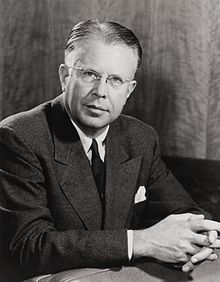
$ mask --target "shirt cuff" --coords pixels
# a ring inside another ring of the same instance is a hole
[[[128,256],[129,262],[132,258],[133,248],[133,230],[127,230],[127,234],[128,250]]]

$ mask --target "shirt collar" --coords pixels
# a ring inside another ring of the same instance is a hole
[[[77,132],[79,136],[84,149],[86,153],[88,153],[90,149],[92,142],[92,138],[88,137],[79,127],[71,118],[71,121],[77,131]],[[95,138],[98,144],[99,150],[101,145],[102,147],[105,140],[109,129],[109,125],[107,125],[107,126],[103,132],[98,136]]]

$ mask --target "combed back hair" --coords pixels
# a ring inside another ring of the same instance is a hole
[[[70,52],[76,49],[76,48],[85,44],[85,41],[91,38],[97,38],[101,39],[104,43],[109,44],[122,44],[127,46],[131,48],[137,52],[138,60],[137,68],[139,68],[141,64],[142,54],[142,49],[139,40],[131,30],[123,26],[118,23],[112,22],[107,22],[101,23],[97,20],[87,20],[79,23],[74,26],[71,31],[67,39],[65,50],[65,60]]]

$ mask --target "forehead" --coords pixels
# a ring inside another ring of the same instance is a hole
[[[117,73],[123,76],[129,77],[133,77],[136,71],[137,67],[138,58],[137,53],[134,49],[128,47],[128,46],[121,44],[105,44],[102,40],[94,39],[88,39],[82,47],[82,45],[78,48],[69,54],[67,59],[68,63],[72,65],[75,64],[89,68],[93,68],[98,71],[102,73],[113,74]]]

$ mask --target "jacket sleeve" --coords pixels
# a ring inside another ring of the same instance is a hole
[[[58,231],[54,226],[53,219],[50,212],[45,179],[42,166],[39,158],[25,142],[17,135],[13,129],[6,127],[0,127],[0,219],[1,225],[5,228],[0,228],[1,236],[1,244],[6,238],[8,245],[4,245],[4,249],[9,251],[11,260],[15,260],[21,270],[25,273],[25,277],[56,272],[67,269],[86,267],[107,267],[126,264],[128,260],[127,247],[127,230],[98,231],[78,230]]]
[[[168,169],[164,163],[161,159],[159,142],[158,137],[155,131],[153,131],[154,135],[152,162],[148,179],[148,183],[147,188],[148,192],[147,199],[147,203],[145,211],[143,218],[144,226],[148,226],[152,225],[156,223],[167,216],[171,214],[189,213],[200,214],[204,214],[206,218],[211,218],[211,215],[198,206],[196,202],[192,199],[182,186]],[[145,163],[148,160],[144,160]]]

